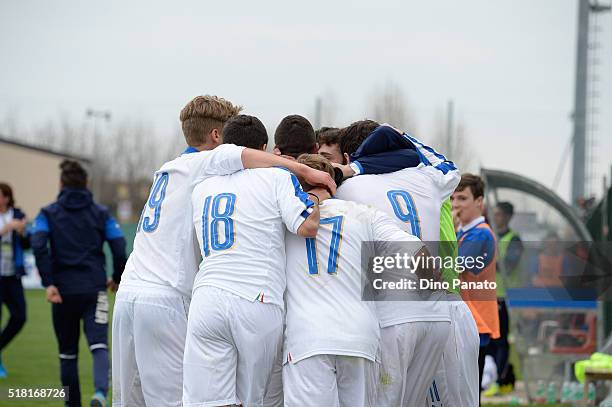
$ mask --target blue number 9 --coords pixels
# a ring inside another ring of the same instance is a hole
[[[412,197],[407,191],[401,190],[391,190],[387,192],[387,196],[393,208],[396,217],[402,221],[410,224],[412,234],[417,237],[421,238],[421,231],[420,222],[416,206]],[[405,210],[400,203],[400,200],[404,202]]]
[[[148,216],[146,216],[141,220],[143,232],[150,233],[156,230],[159,225],[161,213],[161,206],[164,199],[169,179],[169,174],[165,172],[159,175],[156,180],[144,210],[143,211],[143,215],[147,208],[147,206],[154,211],[153,220]]]

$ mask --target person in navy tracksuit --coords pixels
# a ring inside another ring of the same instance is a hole
[[[61,165],[61,191],[56,202],[42,208],[34,223],[32,241],[36,263],[46,290],[47,300],[52,303],[52,318],[59,349],[62,385],[69,387],[69,399],[66,406],[81,406],[77,359],[81,319],[93,359],[93,373],[95,393],[91,400],[91,407],[106,407],[106,394],[108,390],[109,364],[107,344],[109,303],[106,291],[107,287],[115,291],[126,263],[125,240],[119,226],[105,207],[94,202],[91,192],[86,189],[87,173],[78,162],[66,160]],[[107,278],[103,245],[105,241],[109,244],[113,257],[114,272],[111,279]]]
[[[24,249],[29,248],[29,241],[26,226],[26,216],[20,209],[15,207],[12,188],[7,183],[0,183],[0,322],[2,304],[6,305],[11,315],[4,329],[0,329],[0,353],[7,346],[23,327],[26,321],[26,306],[21,277],[25,275],[24,260]],[[7,372],[0,357],[0,378],[7,378]]]

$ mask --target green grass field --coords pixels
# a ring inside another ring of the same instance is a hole
[[[0,379],[0,389],[14,388],[55,387],[60,386],[59,365],[57,346],[51,322],[51,308],[45,299],[43,290],[26,290],[26,297],[28,312],[28,320],[23,330],[4,352],[2,356],[5,365],[9,373],[8,379]],[[80,341],[79,358],[79,368],[83,401],[88,406],[88,398],[93,394],[92,371],[91,357],[83,334]],[[55,400],[0,400],[0,406],[17,407],[62,406],[63,402]],[[7,316],[6,309],[2,309],[5,323]],[[111,316],[114,296],[111,296]],[[7,394],[3,390],[0,394]]]
[[[57,345],[51,322],[51,305],[45,301],[44,290],[27,290],[26,295],[28,319],[24,328],[15,339],[2,354],[3,362],[9,373],[8,379],[0,379],[0,388],[29,388],[40,387],[44,388],[61,386]],[[79,367],[81,390],[83,401],[88,403],[89,397],[93,394],[92,369],[91,356],[85,338],[81,335],[79,354]],[[0,405],[9,407],[50,406],[63,406],[63,402],[55,400],[30,400],[0,400]],[[8,315],[5,307],[3,313],[3,322],[6,323]],[[112,296],[111,306],[113,302],[114,296]],[[2,394],[7,394],[3,390]]]

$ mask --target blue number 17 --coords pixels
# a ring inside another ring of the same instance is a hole
[[[329,253],[327,272],[334,275],[337,271],[339,254],[338,251],[342,237],[341,235],[343,220],[343,216],[334,216],[336,217],[322,218],[320,220],[320,225],[331,224],[332,226],[332,234],[330,246],[330,255]],[[306,245],[308,262],[309,274],[314,275],[318,275],[319,273],[316,248],[316,238],[306,238]]]

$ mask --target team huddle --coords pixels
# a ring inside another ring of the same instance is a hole
[[[362,272],[362,258],[402,250],[411,256],[437,251],[430,242],[448,241],[457,246],[449,198],[462,178],[453,162],[412,136],[387,125],[364,119],[343,129],[323,128],[315,132],[308,120],[298,115],[287,116],[276,128],[274,154],[266,153],[268,137],[265,127],[256,117],[239,114],[241,108],[215,96],[199,96],[187,104],[179,116],[188,147],[181,156],[162,165],[155,174],[151,191],[140,218],[133,248],[119,286],[113,315],[112,364],[113,406],[352,406],[475,406],[479,405],[479,334],[471,311],[457,293],[444,290],[417,290],[406,292],[383,292],[373,301],[363,300],[362,292],[367,274]],[[387,278],[419,278],[417,273],[391,275]],[[441,279],[451,277],[443,269]]]

